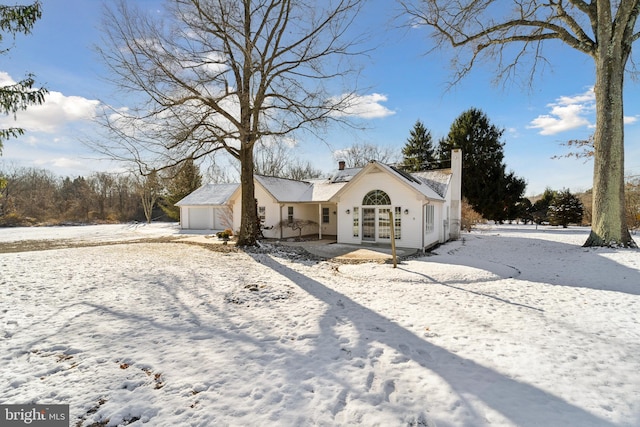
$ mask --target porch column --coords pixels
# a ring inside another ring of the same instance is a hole
[[[319,208],[318,215],[319,220],[318,221],[319,228],[318,235],[318,239],[321,240],[322,238],[322,204],[319,204],[318,207]]]

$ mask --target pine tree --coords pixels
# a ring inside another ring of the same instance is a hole
[[[579,198],[573,194],[567,189],[566,189],[559,192],[557,192],[550,205],[548,211],[549,220],[552,225],[562,225],[564,229],[571,223],[579,224],[582,220],[584,208]]]
[[[202,185],[202,176],[198,167],[190,157],[177,168],[169,169],[165,176],[167,193],[160,204],[161,208],[169,218],[178,221],[180,217],[180,209],[174,205],[176,203]]]
[[[403,161],[402,166],[404,170],[411,172],[421,171],[435,168],[436,162],[435,148],[433,144],[431,132],[427,129],[421,121],[417,120],[404,147],[402,149]]]
[[[33,74],[28,74],[24,79],[18,82],[0,87],[0,113],[7,115],[11,113],[15,116],[18,111],[26,110],[28,106],[42,104],[47,90],[43,88],[34,88],[35,82]],[[30,34],[35,22],[41,18],[42,8],[40,1],[26,6],[14,6],[0,5],[0,42],[4,40],[3,32],[14,36],[19,33]],[[24,128],[13,127],[0,129],[0,155],[3,141],[24,134]],[[0,54],[6,54],[11,48],[0,49]]]
[[[536,201],[530,208],[530,213],[535,223],[538,224],[549,221],[548,215],[549,207],[551,204],[557,193],[556,191],[546,188],[541,198]]]
[[[527,183],[510,172],[508,175],[505,171],[502,136],[504,131],[491,124],[485,113],[478,109],[472,108],[462,113],[452,124],[448,136],[439,142],[438,153],[441,163],[445,164],[450,158],[452,148],[460,148],[462,152],[462,196],[468,200],[472,207],[486,219],[502,221],[508,218],[508,212],[513,204],[517,203],[521,198]]]

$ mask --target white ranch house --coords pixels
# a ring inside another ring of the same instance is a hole
[[[317,224],[304,228],[302,234],[335,239],[338,243],[353,244],[391,244],[391,225],[388,212],[393,213],[395,239],[398,247],[422,249],[459,237],[461,213],[461,184],[462,152],[456,149],[452,151],[452,164],[450,169],[408,173],[389,165],[374,161],[361,168],[345,168],[342,161],[338,170],[328,179],[301,181],[255,175],[255,195],[265,238],[285,239],[298,237],[300,231],[287,227],[277,227],[284,220],[311,220]],[[238,231],[240,223],[241,192],[239,184],[205,184],[177,203],[180,208],[180,227],[186,229],[220,231],[228,228]]]

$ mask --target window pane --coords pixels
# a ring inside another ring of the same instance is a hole
[[[394,210],[394,236],[396,240],[401,239],[401,224],[402,218],[401,214],[402,210],[401,207],[395,207]]]
[[[435,214],[434,205],[427,205],[425,211],[425,231],[429,233],[434,231],[434,216]]]
[[[354,206],[353,211],[353,237],[359,237],[359,208]]]
[[[391,231],[390,228],[389,213],[390,209],[386,208],[380,208],[378,211],[378,237],[385,239],[390,239],[390,235]]]
[[[325,224],[330,222],[330,215],[329,208],[322,208],[322,222],[325,223]]]
[[[362,204],[365,205],[391,205],[390,197],[384,192],[380,190],[373,190],[364,196]]]

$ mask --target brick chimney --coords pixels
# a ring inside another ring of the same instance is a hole
[[[342,171],[343,170],[345,169],[346,163],[344,160],[340,160],[338,163],[338,170]]]

